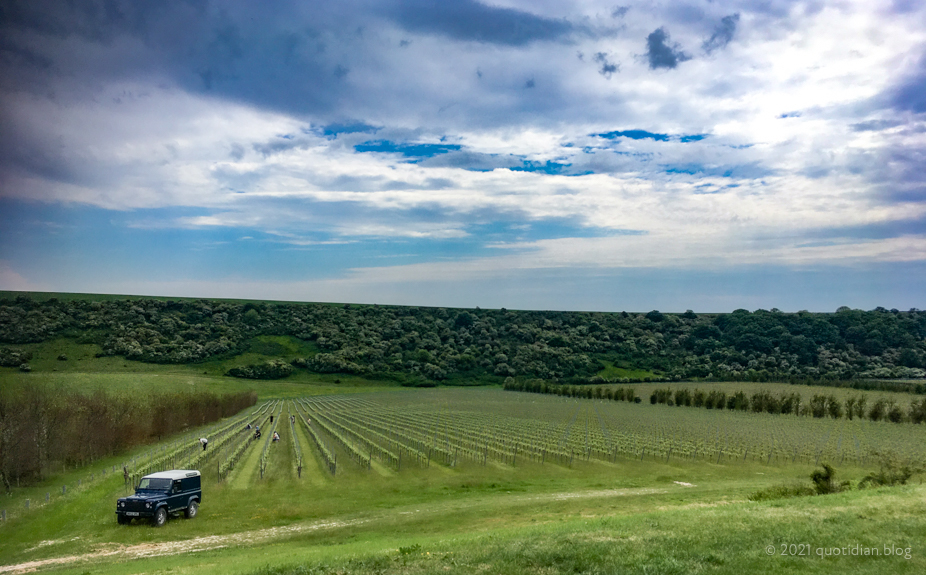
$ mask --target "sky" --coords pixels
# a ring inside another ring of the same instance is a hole
[[[926,6],[923,2],[736,0],[614,3],[594,0],[370,0],[245,2],[236,0],[7,0],[0,4],[0,290],[14,290],[523,309],[716,312],[777,308],[784,311],[926,307]]]

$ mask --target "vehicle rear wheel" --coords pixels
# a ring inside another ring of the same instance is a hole
[[[198,509],[198,501],[191,501],[188,507],[185,511],[185,517],[189,519],[193,518],[197,515]]]
[[[155,527],[160,527],[166,524],[167,520],[167,509],[164,507],[160,507],[155,513],[152,519],[152,525]]]

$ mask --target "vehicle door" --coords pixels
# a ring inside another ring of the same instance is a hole
[[[185,508],[184,494],[180,480],[173,480],[168,499],[168,507],[171,512]]]

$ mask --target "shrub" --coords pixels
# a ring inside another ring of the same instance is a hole
[[[0,349],[0,366],[7,367],[18,367],[28,362],[32,357],[32,353],[4,347]]]
[[[814,485],[813,489],[818,495],[836,493],[848,489],[850,482],[844,482],[841,484],[836,484],[835,479],[835,470],[828,464],[823,463],[822,469],[813,471],[810,477]]]
[[[233,368],[228,371],[226,375],[240,378],[253,379],[261,379],[265,380],[272,379],[281,379],[290,375],[294,368],[289,364],[281,360],[272,360],[261,364],[253,364],[246,366]]]
[[[816,491],[811,487],[803,484],[791,483],[770,487],[751,494],[746,498],[752,501],[763,501],[787,498],[814,495]]]
[[[922,466],[914,467],[907,463],[901,463],[896,455],[892,453],[880,452],[876,454],[879,459],[879,471],[868,474],[864,477],[859,484],[860,488],[871,486],[877,487],[884,486],[905,485],[910,478],[916,473],[924,471]]]

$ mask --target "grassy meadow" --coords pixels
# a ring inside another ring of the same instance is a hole
[[[114,500],[127,493],[120,466],[153,457],[159,446],[148,446],[52,475],[38,485],[16,489],[0,500],[8,520],[0,525],[0,573],[236,573],[245,574],[360,573],[788,573],[799,572],[918,573],[926,571],[926,489],[919,474],[906,485],[756,502],[749,495],[776,485],[809,484],[817,454],[846,454],[869,447],[917,455],[926,442],[926,428],[919,425],[805,418],[553,397],[503,391],[496,388],[411,390],[350,377],[296,375],[278,381],[249,381],[220,376],[229,366],[290,354],[299,341],[267,337],[252,344],[251,357],[194,365],[153,365],[96,356],[94,347],[62,340],[35,346],[32,374],[6,368],[0,371],[2,386],[40,385],[130,393],[151,389],[258,390],[259,406],[213,426],[186,432],[183,441],[247,419],[271,399],[281,442],[251,444],[221,483],[216,469],[245,432],[215,447],[203,464],[204,501],[196,519],[173,518],[160,530],[146,524],[116,525]],[[408,435],[417,425],[462,446],[469,436],[498,436],[500,453],[528,437],[547,437],[561,449],[579,450],[596,440],[627,444],[627,450],[565,460],[487,457],[485,463],[461,457],[453,466],[432,458],[429,464],[407,464],[398,469],[374,457],[365,468],[351,459],[347,448],[330,441],[338,458],[337,473],[330,474],[303,425],[290,426],[290,415],[312,419],[297,398],[307,398],[322,413],[365,421],[406,417]],[[874,459],[844,456],[833,462],[838,480],[855,484],[878,467]],[[780,447],[804,437],[808,446],[807,458],[766,457],[761,446]],[[712,384],[738,390],[767,384],[732,384]],[[502,430],[520,427],[526,432],[502,438]],[[295,466],[297,441],[303,455],[301,471]],[[635,455],[645,439],[652,450]],[[165,439],[161,447],[171,449],[177,437]],[[746,449],[731,456],[736,441]],[[871,399],[885,394],[865,391]]]

